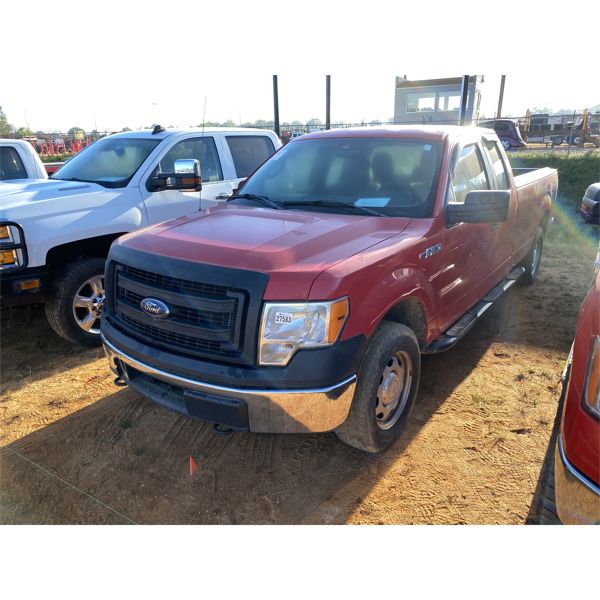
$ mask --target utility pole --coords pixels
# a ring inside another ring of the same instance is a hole
[[[273,74],[273,86],[274,108],[274,130],[277,136],[280,137],[280,127],[279,112],[278,89],[278,76]]]
[[[326,75],[326,114],[325,129],[329,131],[331,123],[330,114],[330,110],[331,88],[331,75]]]
[[[497,119],[501,118],[502,110],[503,99],[505,83],[506,75],[502,75],[501,77],[501,81],[499,97],[498,104],[497,113],[496,117]]]
[[[462,79],[461,92],[460,120],[460,125],[463,126],[465,125],[467,103],[469,92],[469,83],[470,75],[463,75]]]

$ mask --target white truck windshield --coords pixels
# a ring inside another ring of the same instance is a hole
[[[128,138],[114,138],[108,137],[99,140],[75,156],[53,175],[52,179],[93,182],[111,188],[118,188],[125,187],[138,169],[152,151],[159,144],[160,140]]]

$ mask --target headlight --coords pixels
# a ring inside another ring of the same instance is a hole
[[[21,228],[15,224],[6,224],[0,225],[0,270],[4,270],[21,267],[25,264],[25,256],[24,254],[25,246]]]
[[[587,408],[598,418],[600,418],[600,336],[596,336],[593,342],[588,361],[584,386],[583,401]]]
[[[262,314],[261,331],[259,346],[259,364],[264,365],[271,365],[286,366],[297,350],[301,348],[313,348],[330,346],[336,342],[349,313],[349,303],[347,298],[334,301],[297,303],[265,303]]]

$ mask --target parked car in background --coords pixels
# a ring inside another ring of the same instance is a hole
[[[452,347],[514,282],[533,283],[540,267],[544,236],[559,181],[556,169],[531,169],[515,177],[496,133],[475,127],[414,126],[344,129],[307,134],[289,143],[257,170],[228,202],[197,215],[129,234],[113,243],[107,260],[105,309],[101,330],[111,369],[134,389],[170,410],[239,430],[281,433],[334,431],[344,442],[367,452],[380,452],[392,444],[405,428],[418,391],[422,353],[437,353]]]
[[[582,216],[586,223],[600,224],[600,182],[592,184],[588,187],[580,205],[580,215]]]
[[[523,148],[527,145],[522,137],[517,123],[510,119],[494,119],[496,120],[484,121],[478,124],[479,127],[488,128],[494,130],[498,136],[505,150],[513,148]]]
[[[0,139],[0,182],[24,179],[47,179],[48,175],[40,158],[34,147],[28,141],[16,139]]]
[[[73,342],[100,344],[100,320],[104,299],[104,261],[111,243],[121,235],[139,228],[192,213],[224,201],[240,183],[282,144],[273,131],[250,129],[165,130],[157,126],[153,131],[126,132],[105,137],[84,149],[66,163],[49,179],[7,182],[0,185],[0,201],[1,299],[2,307],[43,302],[49,323],[59,335]],[[202,182],[196,172],[202,165]]]
[[[555,523],[557,517],[563,524],[600,524],[600,255],[599,251],[595,279],[581,307],[573,345],[563,379],[562,410],[553,463],[546,474],[543,492],[540,522],[545,523]]]

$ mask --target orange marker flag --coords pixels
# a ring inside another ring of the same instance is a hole
[[[190,480],[197,471],[198,473],[198,465],[194,458],[190,455],[189,458],[189,472]]]

